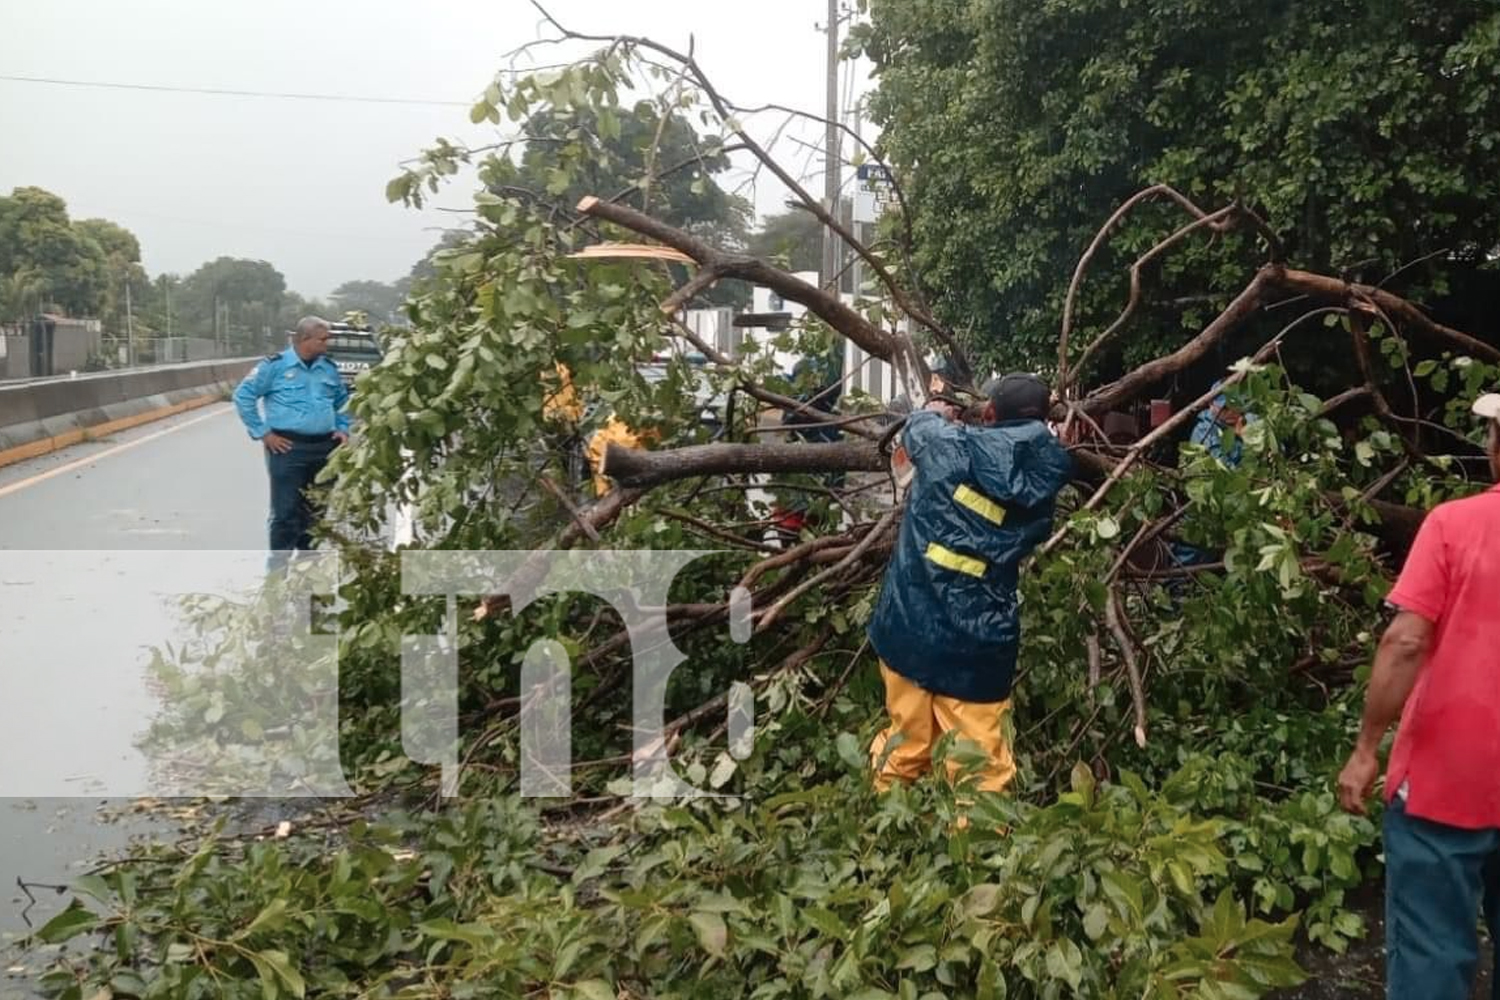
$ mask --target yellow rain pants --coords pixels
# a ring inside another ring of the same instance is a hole
[[[960,737],[974,743],[988,758],[979,776],[979,790],[1002,792],[1016,776],[1016,765],[1002,726],[1011,702],[975,703],[930,693],[900,675],[881,662],[880,667],[886,690],[886,707],[892,723],[873,740],[870,750],[876,789],[883,791],[896,781],[910,782],[930,770],[932,745],[945,733],[956,730]],[[958,761],[947,760],[950,780],[960,768]],[[886,749],[898,732],[904,738]]]

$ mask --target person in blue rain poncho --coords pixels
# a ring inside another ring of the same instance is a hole
[[[1199,413],[1189,437],[1191,443],[1202,447],[1223,466],[1231,469],[1238,468],[1243,459],[1244,446],[1241,435],[1246,425],[1255,419],[1254,415],[1242,412],[1230,404],[1226,394],[1220,391],[1211,401],[1210,405]],[[1172,542],[1169,547],[1173,561],[1182,568],[1215,561],[1210,554],[1192,545],[1182,542]],[[1216,388],[1222,384],[1222,380],[1214,384]]]
[[[1045,424],[1050,396],[1047,386],[1035,376],[1012,374],[988,384],[980,426],[965,425],[951,405],[937,401],[911,415],[899,433],[914,470],[899,536],[868,626],[870,642],[880,661],[890,722],[870,748],[877,789],[914,779],[931,768],[931,750],[938,737],[951,730],[978,746],[986,758],[978,784],[982,790],[1002,791],[1016,774],[1013,756],[1002,727],[1008,709],[1020,642],[1019,574],[1021,563],[1052,529],[1055,497],[1071,477],[1071,457]]]

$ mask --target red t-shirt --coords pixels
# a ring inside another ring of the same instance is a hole
[[[1403,711],[1385,780],[1387,801],[1407,782],[1406,811],[1415,816],[1463,829],[1500,828],[1500,486],[1476,496],[1439,505],[1425,518],[1389,601],[1435,623],[1434,639]]]

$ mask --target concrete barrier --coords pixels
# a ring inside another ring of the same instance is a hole
[[[260,359],[256,357],[179,364],[117,372],[101,372],[0,384],[0,467],[214,402],[235,386]]]

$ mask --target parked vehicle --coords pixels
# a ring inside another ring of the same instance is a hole
[[[351,389],[359,374],[379,363],[384,353],[378,338],[369,326],[360,327],[344,322],[330,322],[331,333],[327,355],[335,364],[345,385]]]

